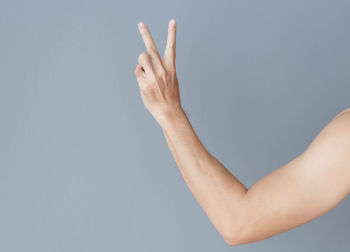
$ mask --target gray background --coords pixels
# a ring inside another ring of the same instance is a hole
[[[148,24],[161,55],[165,46],[168,21],[173,17],[178,21],[176,63],[183,105],[198,135],[208,150],[248,187],[266,175],[289,161],[306,148],[318,133],[337,113],[350,106],[350,68],[349,1],[184,1],[0,1],[0,251],[8,252],[27,251],[312,251],[349,251],[350,202],[348,198],[326,214],[311,222],[266,240],[234,247],[226,245],[188,190],[173,160],[160,127],[144,107],[133,71],[137,63],[137,56],[146,49],[136,26],[140,20]]]

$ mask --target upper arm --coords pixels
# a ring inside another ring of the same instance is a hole
[[[242,206],[242,212],[241,233],[233,238],[233,245],[257,241],[267,238],[310,221],[318,217],[333,208],[345,198],[350,192],[350,110],[341,112],[329,122],[319,133],[304,152],[288,163],[277,169],[260,180],[249,189],[243,199]]]

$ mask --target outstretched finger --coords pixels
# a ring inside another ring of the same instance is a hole
[[[176,46],[176,20],[174,19],[169,20],[168,29],[167,41],[163,59],[164,59],[164,62],[169,66],[173,67],[175,66]]]
[[[153,65],[154,63],[157,66],[161,65],[161,60],[156,46],[153,39],[147,26],[144,22],[139,22],[138,25],[139,30],[145,45],[147,52],[150,56],[152,59]]]

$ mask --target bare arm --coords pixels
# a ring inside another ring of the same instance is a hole
[[[163,60],[159,56],[148,29],[139,27],[143,39],[148,53],[141,54],[138,59],[140,65],[134,70],[139,84],[142,98],[145,106],[158,122],[161,127],[173,157],[189,189],[203,210],[207,215],[217,230],[228,244],[235,245],[262,240],[312,220],[333,208],[350,193],[350,110],[344,111],[327,124],[304,152],[296,157],[291,161],[264,177],[248,189],[239,181],[217,160],[206,150],[195,133],[184,111],[181,107],[175,68],[175,37],[176,27],[169,24],[167,46]]]
[[[218,231],[229,245],[235,245],[262,240],[312,220],[333,208],[350,193],[350,110],[335,118],[321,131],[306,150],[291,161],[261,179],[247,190],[232,174],[203,147],[191,126],[187,118],[182,112],[171,117],[161,126],[172,154],[189,189]]]
[[[237,244],[258,241],[272,236],[310,221],[320,216],[333,208],[345,198],[350,192],[350,109],[345,113],[341,113],[328,123],[319,133],[305,151],[294,159],[261,179],[248,190],[242,202],[243,213],[242,218],[244,225],[240,233],[235,233],[231,238],[233,244]]]

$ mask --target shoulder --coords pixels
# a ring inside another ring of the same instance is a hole
[[[329,122],[322,130],[321,133],[323,132],[328,138],[340,141],[338,144],[344,144],[345,146],[350,145],[350,108],[346,108],[334,116]]]
[[[319,132],[316,137],[312,142],[309,147],[313,147],[317,144],[328,144],[330,148],[332,144],[337,144],[338,147],[349,145],[350,147],[350,108],[348,108],[343,110],[334,116]],[[335,145],[331,147],[336,147]]]
[[[334,116],[330,122],[330,123],[335,122],[342,124],[346,124],[343,126],[348,126],[348,124],[350,120],[350,108],[347,108],[343,110]]]
[[[350,108],[346,108],[337,114],[324,126],[302,154],[304,160],[309,164],[314,164],[316,170],[330,174],[335,178],[335,181],[339,181],[350,194]]]

